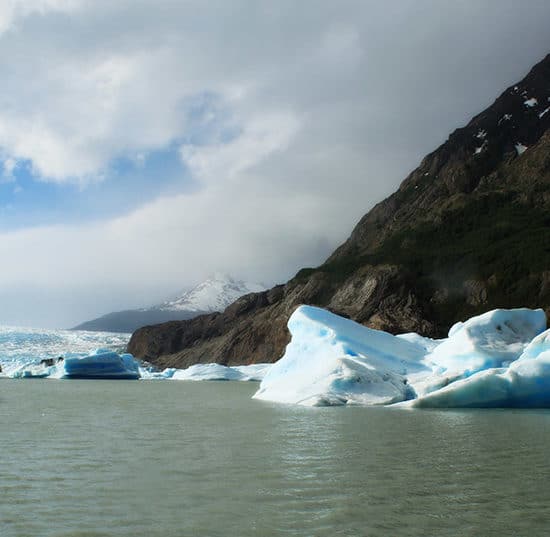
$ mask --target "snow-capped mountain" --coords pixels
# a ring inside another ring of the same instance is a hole
[[[183,293],[171,300],[166,301],[158,306],[148,309],[158,309],[164,311],[182,311],[211,312],[222,311],[230,304],[243,295],[254,292],[261,292],[266,288],[258,284],[249,283],[234,279],[230,276],[223,274],[217,274],[214,276],[199,284],[189,291]]]
[[[117,332],[132,332],[142,326],[157,324],[169,321],[190,319],[204,313],[222,312],[226,307],[240,297],[246,294],[266,290],[263,286],[234,279],[230,276],[222,274],[217,274],[193,288],[161,304],[141,309],[113,312],[83,323],[74,328],[78,330]]]

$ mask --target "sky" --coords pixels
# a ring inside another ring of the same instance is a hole
[[[0,0],[0,324],[66,328],[108,312],[155,304],[219,271],[267,286],[289,280],[301,267],[319,265],[350,233],[355,223],[376,203],[391,193],[426,154],[445,141],[450,132],[466,123],[550,52],[550,3],[546,0],[395,0],[391,1],[259,0]]]

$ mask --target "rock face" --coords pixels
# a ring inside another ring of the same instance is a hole
[[[232,304],[222,313],[201,316],[191,320],[141,328],[133,334],[128,349],[134,355],[162,366],[186,366],[199,362],[215,362],[226,364],[273,362],[280,357],[289,339],[285,324],[293,311],[300,304],[318,305],[371,327],[395,333],[413,331],[440,338],[454,322],[497,307],[541,307],[550,311],[550,54],[518,84],[508,89],[485,111],[473,118],[466,127],[456,130],[442,146],[424,158],[419,167],[406,178],[397,191],[366,214],[357,225],[348,240],[320,267],[303,269],[289,282],[264,292],[246,295]]]

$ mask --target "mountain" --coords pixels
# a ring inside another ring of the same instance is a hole
[[[173,299],[152,307],[134,310],[128,310],[110,313],[93,320],[85,322],[77,326],[74,330],[106,331],[115,332],[132,332],[138,328],[143,326],[170,321],[190,319],[201,314],[222,311],[238,298],[246,294],[264,291],[263,287],[257,284],[247,283],[223,274],[218,274],[188,291],[184,292]]]
[[[148,310],[175,311],[202,312],[209,312],[222,311],[230,304],[243,295],[256,292],[261,292],[266,289],[258,284],[248,283],[234,279],[230,276],[223,274],[216,274],[213,278],[206,280],[189,291],[183,293],[172,300],[167,301]]]
[[[161,324],[140,329],[133,334],[128,347],[129,352],[162,366],[182,367],[199,362],[230,364],[277,361],[289,339],[285,324],[293,310],[300,304],[318,305],[368,326],[395,333],[414,331],[433,337],[443,337],[453,323],[496,307],[541,307],[550,312],[550,54],[532,69],[522,81],[504,91],[490,107],[450,135],[447,141],[426,157],[393,194],[370,210],[358,223],[348,239],[320,267],[301,269],[291,281],[267,291],[242,297],[220,313],[199,316],[193,320]]]

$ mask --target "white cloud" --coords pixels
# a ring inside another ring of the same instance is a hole
[[[154,2],[150,0],[27,0],[0,3],[0,152],[7,177],[19,160],[29,161],[37,180],[84,184],[109,177],[112,160],[124,156],[143,164],[154,151],[175,146],[199,187],[192,193],[160,196],[135,210],[108,221],[0,232],[0,297],[7,312],[18,301],[1,298],[14,289],[28,297],[27,314],[65,324],[118,307],[128,307],[196,281],[216,270],[270,283],[283,280],[303,265],[319,263],[348,233],[362,214],[397,186],[407,172],[454,129],[491,102],[497,93],[520,77],[547,51],[550,41],[546,27],[550,4],[534,0],[527,11],[514,0],[449,2],[405,0],[388,6],[375,2],[286,1],[262,3],[234,0],[230,2]],[[509,38],[521,30],[522,40]]]
[[[9,157],[2,162],[2,172],[1,176],[0,183],[12,183],[15,181],[14,172],[18,165],[18,161],[13,158]]]
[[[198,146],[188,144],[182,145],[180,151],[182,160],[194,176],[204,182],[225,181],[231,180],[252,168],[274,152],[286,150],[299,127],[299,120],[290,113],[284,113],[265,114],[253,117],[249,124],[245,125],[237,137],[230,141]]]
[[[32,14],[39,14],[43,15],[52,11],[62,12],[71,11],[78,7],[80,0],[3,0],[0,6],[0,34],[9,30],[16,24],[18,20]]]

